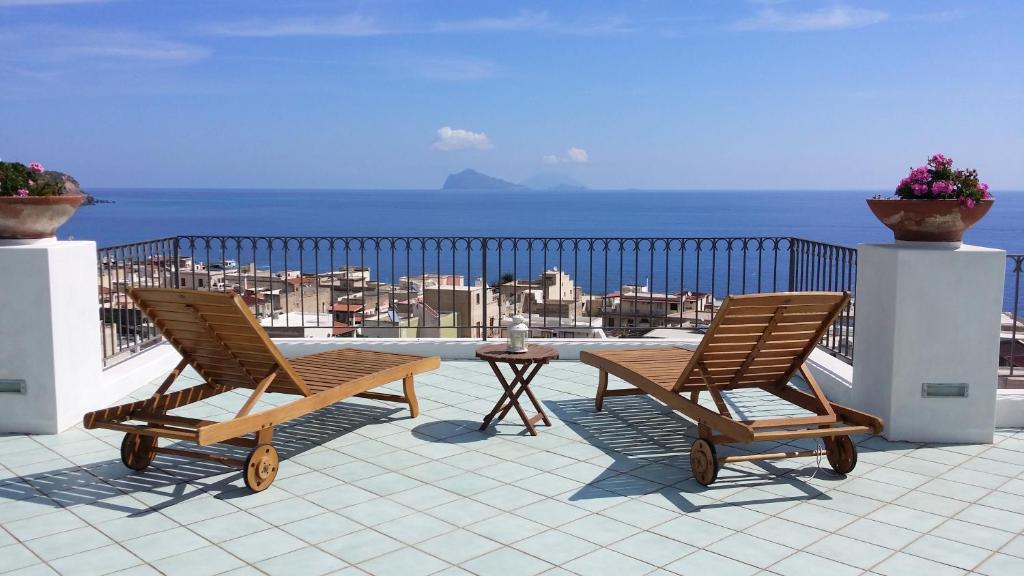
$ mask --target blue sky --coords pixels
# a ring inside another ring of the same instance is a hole
[[[0,158],[35,162],[76,175],[87,186],[210,187],[437,188],[448,173],[470,167],[513,181],[556,170],[596,188],[733,189],[891,189],[911,166],[940,151],[979,171],[995,191],[1024,188],[1024,2],[878,1],[611,1],[565,2],[402,1],[344,2],[0,0]]]

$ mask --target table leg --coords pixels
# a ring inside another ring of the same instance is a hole
[[[490,412],[484,419],[479,429],[483,431],[500,412],[500,416],[494,422],[500,422],[505,416],[508,410],[511,406],[516,405],[518,413],[526,421],[526,415],[516,401],[517,395],[514,393],[513,386],[516,380],[510,385],[496,362],[492,361],[489,363],[496,377],[503,389],[503,394]]]
[[[533,364],[533,369],[527,377],[526,373],[529,368],[529,364],[523,366],[521,370],[517,369],[516,365],[510,365],[515,376],[511,385],[514,390],[517,383],[521,387],[516,391],[514,398],[517,404],[520,396],[525,391],[538,413],[543,418],[545,425],[551,426],[550,422],[547,418],[532,392],[528,387],[530,383],[539,371],[542,364]],[[498,421],[503,420],[511,406],[511,404],[505,407],[499,416]]]

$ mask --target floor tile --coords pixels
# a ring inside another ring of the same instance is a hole
[[[749,576],[758,572],[757,568],[705,550],[699,550],[665,566],[668,571],[685,576],[707,574],[713,574],[717,576]]]
[[[779,517],[825,531],[834,531],[856,520],[856,516],[814,505],[805,503],[796,506],[781,513]]]
[[[550,499],[546,499],[516,510],[516,514],[549,527],[557,527],[588,515],[588,512],[577,507]]]
[[[677,517],[677,513],[637,500],[630,500],[602,510],[600,514],[643,529],[647,529]]]
[[[602,546],[607,546],[615,542],[625,539],[638,532],[639,528],[602,515],[592,514],[560,526],[559,530],[576,536]]]
[[[212,546],[165,558],[154,563],[155,567],[163,573],[169,576],[204,576],[223,573],[244,566],[244,562],[220,548]]]
[[[260,506],[246,510],[255,516],[273,525],[281,525],[301,519],[317,516],[327,511],[326,509],[302,498],[295,497]]]
[[[980,505],[971,505],[966,508],[955,516],[955,518],[961,520],[999,529],[1016,532],[1020,532],[1024,531],[1024,515],[1012,512]]]
[[[355,532],[320,544],[320,548],[334,555],[351,564],[357,564],[399,549],[403,548],[403,544],[392,538],[375,531],[367,529]]]
[[[860,569],[825,558],[804,552],[798,552],[783,559],[769,568],[770,572],[785,576],[819,576],[823,575],[834,576],[855,576],[861,573]]]
[[[744,531],[744,533],[793,548],[800,549],[826,536],[829,532],[780,518],[770,518],[753,526]]]
[[[867,518],[900,527],[922,532],[927,532],[935,528],[945,520],[943,516],[895,505],[887,505],[868,515]]]
[[[390,495],[388,499],[413,509],[422,511],[459,499],[459,496],[446,490],[427,484],[422,484],[416,487]]]
[[[77,576],[91,576],[111,573],[142,563],[139,559],[120,546],[114,545],[96,547],[70,556],[65,556],[50,562],[51,567],[61,573],[70,574]]]
[[[307,547],[266,560],[259,563],[259,569],[271,576],[317,576],[331,573],[346,567],[346,563],[327,553],[315,548]]]
[[[567,563],[565,568],[581,576],[598,576],[608,574],[614,574],[618,576],[640,576],[653,570],[654,566],[650,564],[608,549],[599,549]]]
[[[375,576],[425,576],[439,571],[449,566],[445,562],[421,551],[411,548],[403,548],[360,564],[359,568]]]
[[[501,510],[467,498],[461,498],[429,509],[426,513],[456,526],[462,527],[467,526],[488,518],[492,518],[501,514]]]
[[[466,529],[480,535],[484,536],[502,544],[508,545],[547,530],[544,526],[513,514],[506,513],[475,523],[469,524]]]
[[[21,541],[29,540],[86,526],[86,523],[67,510],[58,510],[10,522],[4,523],[3,527]]]
[[[277,527],[266,530],[221,543],[220,546],[232,554],[249,563],[256,563],[267,558],[280,555],[306,546],[307,544]]]
[[[196,549],[202,548],[211,544],[207,540],[183,527],[177,527],[169,530],[146,535],[138,538],[120,541],[120,544],[145,561],[150,563],[159,559]]]
[[[95,528],[87,526],[28,541],[24,544],[44,560],[49,561],[59,558],[76,554],[108,545],[113,544],[113,541]]]
[[[282,530],[309,543],[315,544],[336,538],[355,531],[364,529],[364,526],[337,513],[329,512],[312,517],[300,520],[281,526]]]
[[[832,534],[806,547],[805,551],[822,557],[865,570],[870,568],[883,560],[893,553],[893,550],[877,545],[836,534]]]
[[[622,541],[611,544],[610,549],[656,566],[663,566],[695,551],[694,547],[651,532],[640,532]]]
[[[42,560],[26,547],[19,544],[11,544],[11,545],[0,547],[0,573],[11,571],[30,566],[42,564]]]
[[[557,566],[584,555],[598,549],[598,545],[583,539],[560,531],[556,529],[552,529],[516,542],[513,546],[518,549]]]
[[[926,574],[930,576],[957,576],[967,574],[964,570],[908,554],[897,553],[873,568],[874,572],[887,576],[904,576],[912,574]]]
[[[904,548],[903,552],[907,553],[966,570],[971,570],[982,562],[991,554],[990,550],[961,543],[931,535],[926,535]]]
[[[957,520],[950,519],[935,529],[929,534],[957,542],[983,548],[989,550],[997,550],[1012,539],[1014,535],[1009,532]]]
[[[473,495],[473,499],[499,509],[514,509],[528,505],[543,499],[544,497],[538,494],[513,485],[504,485]]]
[[[434,556],[452,564],[459,564],[492,551],[502,546],[494,541],[464,529],[458,529],[419,543],[417,547]]]
[[[988,576],[1018,576],[1024,573],[1024,558],[1017,557],[1004,554],[995,554],[975,570],[979,573]]]
[[[552,568],[551,564],[538,559],[523,552],[510,548],[504,547],[463,563],[461,567],[479,576],[533,576]]]
[[[655,527],[651,531],[671,539],[679,541],[691,546],[702,548],[731,535],[734,531],[687,516],[683,516]]]
[[[710,545],[706,549],[711,552],[751,565],[756,566],[763,569],[794,553],[794,549],[759,538],[745,534],[737,533]]]
[[[454,530],[455,526],[424,513],[416,513],[377,525],[376,530],[406,544],[415,544]]]
[[[392,520],[415,513],[415,510],[392,501],[385,499],[378,499],[339,509],[337,512],[350,519],[367,526],[374,526]]]

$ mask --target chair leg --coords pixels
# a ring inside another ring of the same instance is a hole
[[[415,394],[414,383],[414,379],[413,375],[408,375],[403,380],[404,395],[408,403],[412,418],[418,417],[419,411],[418,401]]]
[[[603,402],[608,383],[608,374],[606,370],[600,370],[599,375],[599,381],[595,401],[595,405],[596,411],[602,411],[603,407]]]

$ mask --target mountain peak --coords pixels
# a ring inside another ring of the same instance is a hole
[[[442,186],[441,190],[506,190],[527,189],[524,186],[478,172],[472,169],[465,169],[463,171],[449,175]]]

